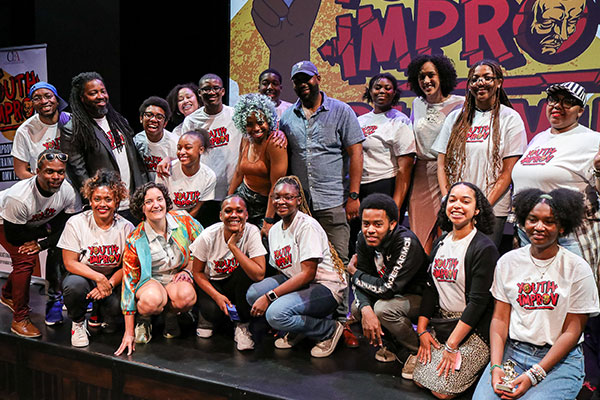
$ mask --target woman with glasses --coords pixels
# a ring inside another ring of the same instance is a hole
[[[328,317],[333,313],[341,302],[347,285],[344,265],[327,239],[326,233],[317,221],[309,215],[308,206],[300,182],[296,176],[281,177],[274,186],[272,203],[280,219],[269,231],[269,242],[270,264],[281,273],[267,278],[250,286],[246,298],[251,307],[251,315],[256,317],[265,316],[270,326],[288,334],[275,340],[275,347],[281,349],[289,349],[305,336],[317,341],[311,352],[312,357],[327,357],[333,352],[344,330],[342,323]]]
[[[241,97],[235,107],[233,120],[237,128],[244,133],[237,165],[235,173],[229,187],[229,194],[235,193],[245,200],[248,210],[248,221],[262,229],[261,233],[265,238],[275,221],[275,209],[268,197],[272,193],[275,182],[286,173],[288,165],[288,158],[286,149],[280,146],[277,141],[269,140],[272,136],[284,136],[281,132],[277,130],[277,114],[273,103],[268,96],[260,94],[248,94]]]
[[[600,133],[590,130],[578,122],[584,111],[586,96],[584,88],[575,82],[565,82],[547,87],[546,116],[551,126],[546,130],[537,134],[531,141],[523,156],[519,159],[512,173],[515,194],[527,188],[535,188],[545,191],[561,188],[571,189],[584,194],[586,202],[586,213],[583,223],[570,234],[559,238],[558,244],[585,258],[595,272],[596,281],[598,276],[600,241],[600,216],[595,186],[597,174],[593,162],[600,146]],[[520,241],[524,245],[530,242],[520,226],[518,232]]]
[[[185,211],[172,211],[172,202],[164,185],[158,183],[150,182],[138,188],[131,199],[131,209],[133,214],[142,221],[127,239],[127,244],[123,258],[123,273],[121,305],[125,320],[125,332],[121,343],[115,354],[119,355],[127,349],[128,356],[135,350],[135,343],[148,343],[152,337],[151,317],[164,312],[165,325],[163,333],[164,338],[174,338],[181,334],[176,314],[188,312],[196,303],[196,295],[192,275],[192,259],[189,246],[203,230],[202,226]]]
[[[504,82],[502,68],[498,63],[488,60],[482,60],[471,67],[468,74],[468,88],[462,109],[451,112],[432,148],[438,155],[438,180],[442,195],[446,196],[449,187],[458,181],[466,181],[474,183],[484,192],[489,202],[493,207],[496,218],[493,232],[490,237],[498,247],[501,241],[505,222],[510,210],[511,197],[510,192],[511,174],[513,167],[526,148],[526,134],[524,124],[519,114],[513,109],[502,86]]]
[[[413,102],[412,107],[411,121],[416,143],[416,159],[409,203],[409,220],[411,230],[416,234],[427,253],[431,252],[433,242],[439,232],[436,223],[441,200],[441,194],[437,178],[437,154],[431,148],[439,134],[446,118],[450,112],[460,108],[464,101],[464,97],[451,94],[457,83],[457,75],[452,61],[444,55],[421,55],[413,60],[408,66],[407,75],[410,88],[417,96]]]

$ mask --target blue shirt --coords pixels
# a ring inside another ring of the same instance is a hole
[[[347,104],[335,99],[329,98],[322,92],[322,104],[312,116],[307,120],[302,109],[301,101],[297,100],[293,107],[288,108],[281,117],[280,128],[286,134],[290,150],[291,172],[299,177],[304,189],[310,193],[313,208],[315,211],[333,208],[343,204],[348,183],[349,158],[345,148],[366,140],[354,112]]]

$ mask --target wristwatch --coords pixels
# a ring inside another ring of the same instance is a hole
[[[266,293],[267,297],[271,303],[272,302],[275,301],[278,297],[276,293],[272,290]]]
[[[349,196],[352,200],[357,200],[359,198],[359,194],[356,192],[351,192],[350,191]]]

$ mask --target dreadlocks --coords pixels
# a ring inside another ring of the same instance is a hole
[[[467,136],[470,130],[476,109],[475,97],[469,87],[471,79],[477,67],[483,65],[489,66],[494,73],[494,75],[501,83],[503,80],[503,74],[502,67],[496,62],[489,60],[482,60],[472,66],[469,71],[467,81],[467,91],[465,101],[461,111],[456,121],[453,126],[447,146],[444,166],[449,186],[464,179],[463,173],[464,173]],[[496,91],[491,111],[491,119],[490,123],[492,134],[492,141],[493,145],[492,154],[492,163],[491,174],[486,170],[486,183],[488,188],[492,188],[498,178],[497,173],[502,168],[502,160],[500,154],[500,140],[499,117],[500,108],[501,104],[513,108],[502,86],[500,86]]]
[[[83,95],[85,84],[93,80],[98,80],[104,83],[102,76],[96,72],[84,72],[75,76],[72,80],[72,86],[69,101],[71,107],[73,124],[73,140],[82,144],[84,149],[89,151],[97,146],[97,141],[93,130],[98,126],[86,109],[81,99]],[[106,117],[111,130],[114,133],[119,132],[123,135],[133,137],[133,132],[127,121],[119,114],[114,109],[107,101],[107,112]],[[115,145],[119,147],[124,143],[120,134],[114,134]]]
[[[300,201],[301,199],[298,209],[302,212],[312,217],[305,194],[299,179],[296,175],[291,175],[289,176],[283,176],[277,180],[274,186],[275,187],[281,184],[288,184],[295,187],[299,193]],[[330,241],[328,240],[331,255],[335,270],[343,281],[345,281],[345,276],[346,268],[344,264],[339,255]]]

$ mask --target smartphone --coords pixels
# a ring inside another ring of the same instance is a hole
[[[230,306],[226,304],[226,306],[230,319],[235,322],[239,322],[240,320],[235,304]]]

